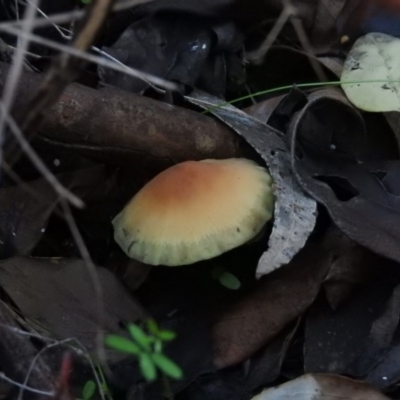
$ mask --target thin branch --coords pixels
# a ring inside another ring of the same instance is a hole
[[[290,20],[295,30],[303,49],[306,53],[310,63],[319,80],[322,82],[328,81],[326,75],[320,63],[316,58],[313,51],[312,47],[306,33],[302,23],[300,19],[291,16]]]
[[[165,89],[177,90],[177,85],[169,82],[165,80],[161,80],[157,77],[154,76],[130,67],[126,65],[119,60],[109,54],[101,49],[95,46],[91,46],[91,50],[97,53],[122,67],[122,70],[118,71],[142,80],[145,82],[155,90],[157,91],[159,89],[151,82],[155,78],[159,82],[159,86],[164,87],[165,83],[168,87]],[[54,23],[51,23],[53,27],[59,34],[62,39],[70,41],[72,37],[72,32],[65,28]],[[50,17],[39,8],[37,8],[37,12],[41,15],[47,19]],[[32,0],[25,0],[26,2],[30,2]],[[114,69],[112,68],[109,66],[110,69]],[[103,61],[101,58],[99,60]]]
[[[99,327],[104,325],[104,315],[103,292],[99,278],[96,269],[86,245],[81,235],[71,211],[68,203],[61,199],[61,205],[64,212],[65,218],[82,258],[87,268],[92,281],[93,287],[94,288],[97,305],[97,318]],[[106,357],[104,349],[104,332],[99,328],[96,333],[96,346],[98,357],[106,367]]]
[[[29,40],[26,36],[19,39],[17,50],[14,54],[12,66],[9,71],[2,97],[2,101],[3,105],[0,112],[0,164],[1,166],[2,154],[2,147],[4,139],[4,134],[5,122],[11,111],[16,94],[16,90],[15,90],[23,68],[24,58],[24,54],[27,50],[29,45]],[[35,17],[38,0],[34,0],[26,7],[24,18],[24,23],[21,29],[21,33],[30,33],[33,28],[33,22]]]
[[[319,80],[323,82],[327,80],[327,78],[320,64],[316,59],[311,45],[300,19],[296,18],[297,12],[296,7],[292,5],[290,0],[282,0],[283,9],[276,22],[264,41],[257,50],[250,52],[245,57],[256,64],[261,64],[266,54],[282,30],[289,19],[297,35],[303,49],[307,55],[311,65],[315,72]]]
[[[52,15],[47,18],[38,18],[34,20],[33,27],[38,28],[49,26],[53,23],[60,24],[72,22],[79,20],[83,18],[85,14],[85,10],[74,10],[74,11],[59,13]],[[155,0],[120,0],[116,1],[112,8],[112,11],[115,12],[121,11],[136,6],[146,4]],[[20,29],[24,22],[18,19],[14,21],[1,22],[0,25],[1,28],[11,27],[15,27]]]
[[[36,129],[43,119],[45,110],[51,107],[61,94],[67,85],[73,81],[78,76],[80,67],[82,66],[82,59],[67,53],[61,53],[55,60],[42,82],[36,94],[30,102],[23,117],[20,127],[24,134],[32,137]],[[109,14],[114,0],[98,0],[91,3],[80,29],[74,38],[71,43],[71,47],[83,52],[88,51],[100,32],[101,29]]]
[[[289,4],[285,4],[282,11],[274,25],[269,33],[263,42],[257,50],[250,52],[246,55],[246,59],[257,64],[261,64],[265,56],[272,45],[275,41],[290,17],[296,13],[296,9]]]
[[[97,64],[128,75],[151,83],[169,90],[177,90],[177,85],[164,79],[155,76],[127,66],[121,63],[119,64],[94,55],[80,51],[69,46],[44,38],[32,33],[23,33],[18,30],[18,28],[8,27],[3,28],[0,23],[0,31],[1,31],[18,36],[25,36],[31,41],[38,44],[79,57],[83,60]]]
[[[50,392],[44,391],[30,387],[25,384],[22,384],[6,376],[4,373],[0,372],[0,379],[1,379],[14,385],[15,386],[19,387],[22,391],[24,390],[49,397],[53,397],[55,394],[54,392]]]
[[[35,358],[34,362],[30,365],[36,364],[40,356],[43,356],[43,353],[51,348],[58,346],[65,346],[72,350],[76,354],[80,357],[84,357],[90,366],[95,380],[98,386],[101,387],[101,382],[95,366],[87,350],[83,344],[79,340],[75,338],[68,338],[60,340],[56,340],[36,333],[32,333],[21,329],[0,323],[0,327],[7,329],[18,334],[22,336],[26,336],[38,339],[45,342],[51,342],[42,349]],[[104,393],[101,391],[102,400],[104,400]],[[71,345],[75,343],[75,346]]]
[[[59,194],[61,198],[67,199],[70,203],[79,208],[84,208],[84,202],[63,186],[47,167],[30,145],[17,125],[14,119],[9,115],[7,117],[7,123],[11,131],[25,153],[35,166],[39,172],[41,172],[44,177],[53,187],[55,191]],[[0,111],[4,107],[0,101]]]

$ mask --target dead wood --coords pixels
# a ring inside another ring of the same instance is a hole
[[[66,89],[57,102],[47,113],[38,133],[42,141],[77,150],[104,160],[120,163],[128,161],[140,161],[168,164],[179,162],[190,159],[225,158],[242,156],[250,153],[248,145],[226,126],[209,116],[109,87],[96,90],[77,84],[71,84]],[[17,91],[15,110],[22,110],[41,83],[42,77],[38,74],[26,72],[21,77]],[[0,62],[0,91],[3,90],[9,66]]]

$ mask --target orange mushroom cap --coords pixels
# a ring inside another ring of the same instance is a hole
[[[243,244],[255,237],[272,216],[274,204],[274,197],[272,191],[272,180],[266,169],[247,159],[228,159],[220,160],[187,161],[176,165],[159,174],[139,191],[113,221],[115,240],[128,256],[148,264],[173,266],[189,264],[202,260],[212,258]]]

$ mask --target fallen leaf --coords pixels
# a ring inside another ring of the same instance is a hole
[[[332,310],[328,303],[321,298],[311,308],[306,321],[304,349],[304,372],[309,373],[328,373],[343,374],[363,378],[383,358],[390,344],[399,320],[400,306],[398,299],[399,290],[396,286],[396,280],[392,277],[390,272],[391,268],[387,261],[380,259],[375,267],[375,280],[363,285],[353,291],[351,296],[335,310]]]
[[[280,374],[282,364],[288,348],[299,325],[295,323],[283,331],[278,335],[263,349],[242,365],[217,371],[207,374],[202,374],[179,395],[186,399],[206,400],[210,399],[217,400],[241,400],[250,398],[254,391],[272,382],[278,378]]]
[[[390,400],[385,396],[366,383],[339,376],[324,374],[308,374],[289,382],[283,384],[279,386],[267,389],[262,392],[258,395],[252,398],[252,400],[287,400],[291,399],[302,400],[328,400],[332,399],[363,400]]]
[[[253,290],[241,299],[232,304],[230,308],[222,314],[213,329],[214,347],[214,364],[220,368],[230,366],[246,360],[266,344],[291,322],[301,315],[314,301],[331,263],[331,254],[326,247],[309,243],[293,260],[290,264],[261,279]]]
[[[329,235],[333,253],[331,266],[323,285],[326,297],[331,308],[335,310],[348,298],[355,289],[361,285],[376,280],[376,266],[382,263],[382,259],[378,256],[350,239],[346,236],[335,226],[331,226],[326,234]]]
[[[382,33],[374,32],[366,35],[358,39],[353,46],[346,59],[341,77],[342,87],[350,101],[357,107],[363,110],[373,112],[400,111],[400,39]],[[381,82],[358,83],[347,84],[342,82],[358,82],[361,81],[379,81]]]
[[[315,92],[308,96],[308,104],[293,117],[289,132],[292,142],[292,162],[293,170],[301,187],[316,200],[327,208],[334,222],[346,235],[359,244],[368,248],[372,251],[396,261],[400,261],[400,248],[398,244],[400,237],[400,197],[394,191],[395,184],[390,187],[385,180],[395,181],[399,174],[400,160],[386,161],[371,161],[382,156],[382,149],[375,142],[376,135],[368,135],[361,117],[338,91],[332,89]]]
[[[382,389],[386,388],[395,384],[400,380],[400,366],[398,361],[400,356],[400,346],[397,342],[397,345],[392,346],[386,354],[383,360],[377,364],[377,366],[369,373],[365,379],[368,382],[375,387]]]
[[[242,38],[234,24],[218,24],[214,21],[206,18],[200,19],[189,14],[183,19],[181,13],[151,14],[147,17],[138,19],[130,24],[111,47],[102,47],[105,52],[127,66],[176,82],[192,87],[196,87],[224,98],[227,80],[227,68],[235,64],[241,64],[240,53]],[[99,66],[98,70],[101,78],[105,83],[133,92],[141,92],[149,86],[148,82],[133,77],[123,73]]]
[[[221,100],[198,91],[193,93],[186,99],[191,103],[195,104],[204,109],[211,109],[213,114],[233,129],[249,143],[260,155],[266,163],[272,177],[274,193],[276,199],[275,203],[273,227],[269,239],[269,248],[262,256],[258,264],[256,275],[260,277],[288,263],[304,245],[314,227],[316,219],[316,203],[305,195],[298,185],[291,171],[288,151],[285,143],[281,137],[281,133],[253,118],[236,108],[225,104]]]
[[[0,259],[16,256],[29,255],[40,240],[46,230],[47,222],[58,203],[58,196],[51,184],[43,178],[31,182],[23,183],[17,186],[8,187],[0,189]],[[77,171],[59,174],[58,176],[59,181],[75,194],[80,197],[84,198],[99,184],[105,180],[104,168],[101,166],[94,167]]]
[[[138,303],[129,295],[121,284],[111,272],[103,268],[95,268],[102,291],[102,298],[103,312],[99,321],[99,310],[96,292],[88,268],[83,261],[77,259],[14,258],[0,262],[0,284],[24,315],[39,332],[50,334],[59,339],[76,338],[90,351],[95,350],[96,336],[99,330],[105,333],[125,333],[124,325],[130,322],[134,323],[146,317],[146,313]]]

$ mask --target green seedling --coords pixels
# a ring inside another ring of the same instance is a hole
[[[174,332],[160,329],[155,321],[151,319],[146,323],[147,333],[139,326],[135,324],[128,324],[128,331],[130,335],[130,339],[117,335],[107,335],[106,340],[107,346],[123,353],[132,355],[137,358],[142,376],[149,382],[154,381],[158,376],[158,371],[166,376],[173,379],[181,379],[183,375],[181,368],[165,355],[163,353],[163,348],[165,343],[175,339],[176,335]]]
[[[222,266],[218,265],[216,265],[216,266],[212,268],[211,273],[212,277],[220,282],[221,285],[227,288],[232,290],[236,290],[240,288],[241,287],[241,283],[237,277],[231,273],[225,270]]]
[[[93,397],[96,391],[96,383],[92,380],[87,380],[82,390],[81,397],[75,400],[91,400]]]
[[[96,392],[97,386],[96,382],[92,380],[88,380],[83,387],[82,392],[80,397],[75,400],[92,400]],[[96,366],[96,369],[100,380],[99,389],[101,393],[106,396],[110,399],[112,399],[110,395],[110,391],[105,380],[105,378],[102,370],[100,366]]]

